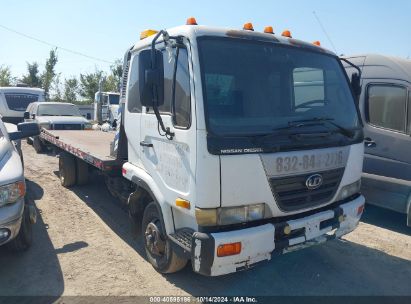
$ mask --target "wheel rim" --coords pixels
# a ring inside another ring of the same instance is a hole
[[[164,257],[166,244],[165,242],[159,225],[160,225],[160,222],[157,218],[148,224],[145,233],[145,239],[146,247],[151,255],[162,257],[163,255]]]

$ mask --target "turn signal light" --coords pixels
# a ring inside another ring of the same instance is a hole
[[[286,30],[282,32],[282,35],[283,37],[292,38],[291,32],[288,30]]]
[[[363,212],[365,207],[364,203],[363,205],[359,206],[357,210],[357,215],[361,215]]]
[[[320,46],[321,46],[321,45],[320,41],[315,41],[314,40],[313,45]]]
[[[264,33],[274,34],[273,27],[271,26],[266,26],[264,29]]]
[[[235,243],[223,244],[218,246],[217,251],[217,255],[218,257],[222,257],[236,255],[240,253],[241,253],[241,242],[237,242]]]
[[[175,202],[176,206],[186,209],[190,209],[190,202],[186,200],[179,198],[177,198]]]
[[[247,22],[249,23],[245,23],[243,26],[243,30],[245,30],[254,31],[254,30],[253,26],[251,22]]]
[[[197,22],[195,18],[193,17],[191,17],[187,19],[186,24],[187,25],[197,25]]]

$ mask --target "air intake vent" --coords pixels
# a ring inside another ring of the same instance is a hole
[[[322,177],[322,185],[315,189],[308,189],[306,185],[306,181],[309,176],[313,175],[313,173],[306,174],[297,176],[277,178],[272,178],[269,180],[272,191],[278,205],[283,211],[292,211],[316,206],[324,203],[332,199],[338,188],[344,172],[344,168],[340,168],[340,169],[318,172]]]
[[[123,103],[125,98],[126,98],[127,82],[129,70],[130,63],[130,59],[129,58],[124,68],[122,79],[121,95],[121,99],[123,100]]]

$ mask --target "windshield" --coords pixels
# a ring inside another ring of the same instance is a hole
[[[37,113],[38,116],[81,116],[79,110],[76,105],[64,104],[42,104],[44,105],[39,105]]]
[[[274,130],[284,128],[294,121],[324,118],[331,120],[343,128],[352,129],[359,127],[359,123],[354,101],[345,76],[338,60],[334,57],[292,47],[283,46],[272,43],[251,41],[229,38],[204,37],[199,39],[201,67],[208,131],[215,135],[246,135],[270,133]]]
[[[39,95],[37,94],[21,93],[4,93],[5,97],[7,104],[7,105],[10,110],[19,111],[26,111],[27,107],[30,103],[35,102],[39,100]]]
[[[109,103],[112,105],[117,105],[119,104],[119,100],[120,96],[116,94],[110,94],[109,97]]]

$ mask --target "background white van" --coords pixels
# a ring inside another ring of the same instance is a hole
[[[0,114],[2,117],[3,122],[18,123],[23,121],[24,113],[30,103],[38,101],[45,101],[45,91],[39,88],[17,87],[0,87]]]

